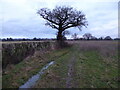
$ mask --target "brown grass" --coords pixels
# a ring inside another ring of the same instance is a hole
[[[71,44],[75,43],[73,44],[77,43],[75,44],[79,45],[81,51],[95,51],[99,52],[102,57],[108,57],[106,58],[111,57],[118,56],[118,41],[69,41],[70,45]]]

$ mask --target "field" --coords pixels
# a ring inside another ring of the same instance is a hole
[[[118,53],[118,41],[66,41],[72,46],[66,48],[60,49],[48,49],[48,48],[43,50],[35,49],[34,53],[24,58],[19,63],[15,64],[11,64],[9,63],[4,69],[3,78],[2,76],[3,84],[3,88],[18,88],[22,85],[30,78],[34,75],[38,73],[45,65],[51,61],[55,61],[55,64],[51,65],[44,73],[41,77],[32,88],[118,88],[120,80],[118,70],[118,58],[119,60]],[[50,48],[49,45],[47,46]],[[45,42],[40,42],[43,43]],[[29,47],[28,50],[29,52]]]

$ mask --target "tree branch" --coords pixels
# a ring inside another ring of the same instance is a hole
[[[52,23],[48,22],[44,25],[47,25],[53,28],[58,29],[59,29],[57,26]]]

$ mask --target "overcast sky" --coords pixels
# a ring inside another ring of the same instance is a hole
[[[45,20],[44,20],[36,13],[40,8],[44,8],[45,7],[51,9],[52,9],[56,6],[64,5],[69,6],[71,6],[83,12],[86,16],[88,22],[88,26],[87,28],[83,27],[81,32],[78,28],[71,28],[67,30],[70,31],[71,34],[76,33],[78,33],[79,37],[84,36],[82,35],[86,33],[90,33],[94,36],[99,37],[111,36],[113,38],[118,37],[118,1],[120,0],[0,0],[0,30],[2,35],[0,35],[1,36],[0,38],[10,38],[8,37],[17,38],[35,38],[33,37],[42,38],[55,38],[57,30],[51,28],[51,27],[43,25],[45,24]],[[71,38],[71,35],[69,35],[68,38]]]

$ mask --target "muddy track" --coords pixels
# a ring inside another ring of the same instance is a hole
[[[68,77],[66,79],[66,88],[70,88],[74,87],[73,79],[75,71],[75,62],[76,60],[74,55],[73,53],[72,57],[69,62],[68,67],[69,68],[68,71]]]

